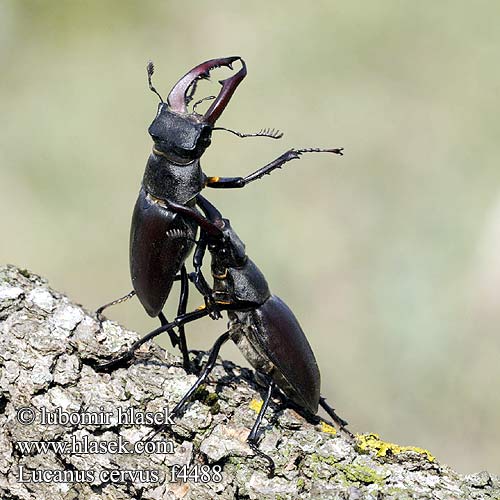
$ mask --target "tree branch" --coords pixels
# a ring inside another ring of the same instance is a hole
[[[0,267],[0,498],[50,500],[77,498],[94,499],[212,499],[296,499],[461,498],[500,498],[500,479],[485,472],[464,476],[439,463],[424,450],[387,444],[372,435],[359,436],[354,444],[327,425],[310,423],[291,409],[272,402],[264,423],[260,449],[272,456],[277,466],[277,476],[269,480],[265,461],[253,455],[245,441],[258,411],[262,390],[257,384],[251,371],[226,361],[216,366],[208,384],[171,428],[171,433],[156,437],[163,453],[123,453],[119,445],[132,446],[151,429],[137,420],[152,415],[165,417],[164,408],[175,405],[196,379],[184,372],[180,359],[153,345],[144,346],[132,366],[106,374],[95,372],[90,362],[115,356],[137,339],[137,335],[108,320],[101,326],[93,315],[49,287],[40,277],[12,266]],[[190,479],[182,483],[183,465]],[[204,353],[195,353],[198,366],[202,360]],[[173,469],[182,475],[171,482]],[[28,448],[46,443],[47,449]],[[126,415],[134,420],[127,425]]]

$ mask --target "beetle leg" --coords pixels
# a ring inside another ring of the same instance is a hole
[[[189,291],[189,282],[185,266],[183,265],[181,269],[181,287],[180,298],[177,313],[178,317],[186,314]],[[185,333],[184,325],[180,325],[178,329],[179,339],[179,346],[182,354],[183,360],[183,366],[186,372],[190,374],[190,362]],[[168,330],[169,333],[172,330]]]
[[[194,272],[191,279],[197,290],[204,296],[211,293],[211,289],[202,272],[202,268],[204,255],[206,251],[207,245],[207,237],[206,232],[202,231],[193,256],[193,262]]]
[[[220,305],[215,299],[213,291],[209,286],[200,269],[196,272],[189,273],[189,280],[194,284],[197,289],[202,295],[204,299],[205,305],[204,307],[209,311],[209,316],[215,320],[223,318],[220,312]]]
[[[109,307],[119,304],[128,300],[134,296],[135,296],[136,293],[133,289],[132,291],[125,295],[104,305],[99,307],[96,311],[96,315],[98,320],[101,324],[104,320],[103,316],[102,315],[103,311]]]
[[[269,477],[273,477],[275,470],[275,464],[272,458],[260,450],[257,445],[257,434],[270,401],[274,387],[274,382],[271,380],[269,383],[267,391],[266,396],[261,407],[256,420],[248,436],[247,441],[250,447],[255,454],[263,458],[268,462],[269,468]]]
[[[197,289],[204,297],[205,305],[210,312],[209,314],[212,319],[216,320],[223,318],[213,297],[213,292],[205,278],[202,272],[203,259],[207,245],[207,234],[202,230],[200,236],[193,258],[193,266],[195,270],[191,277],[191,280]]]
[[[172,328],[171,330],[167,330],[169,336],[171,341],[171,343],[174,348],[178,346],[180,342],[179,337],[174,331]],[[167,325],[169,322],[168,320],[163,313],[164,312],[160,312],[158,315],[158,319],[160,320],[161,326]]]
[[[349,430],[345,428],[348,424],[348,422],[337,415],[334,409],[327,404],[325,397],[320,397],[319,404],[327,413],[332,419],[334,423],[338,426],[340,430],[344,432],[352,438],[354,438],[354,436]]]
[[[176,327],[179,327],[187,323],[208,315],[209,311],[204,307],[177,317],[174,321],[159,327],[135,342],[123,355],[108,362],[96,366],[95,369],[105,371],[117,368],[124,365],[133,358],[133,354],[141,345],[164,332],[171,330]]]
[[[227,331],[218,338],[211,349],[207,363],[196,381],[193,385],[183,397],[176,405],[170,413],[172,418],[180,415],[192,396],[198,388],[206,379],[214,367],[221,347],[230,337],[229,331]],[[142,440],[147,441],[153,438],[157,434],[165,430],[168,426],[168,424],[162,424],[147,434]]]
[[[124,302],[135,296],[136,294],[135,290],[132,291],[125,295],[108,303],[101,306],[95,311],[98,321],[102,324],[104,318],[102,314],[104,310],[110,307]],[[178,281],[182,278],[180,274],[174,277],[173,281]],[[161,322],[163,320],[158,316]]]
[[[218,338],[211,349],[207,363],[197,380],[189,390],[177,404],[171,412],[172,416],[177,416],[181,414],[191,397],[198,388],[206,379],[214,367],[221,347],[230,337],[229,331],[227,331]]]
[[[267,174],[268,175],[277,168],[281,168],[284,164],[292,160],[300,158],[303,153],[318,152],[327,152],[342,155],[343,148],[328,149],[312,148],[305,149],[292,149],[286,152],[279,157],[268,164],[253,172],[245,177],[207,177],[207,187],[218,188],[241,188],[247,185],[247,184],[260,178]]]

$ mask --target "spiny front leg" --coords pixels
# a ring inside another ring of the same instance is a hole
[[[276,169],[280,168],[289,161],[300,158],[303,153],[317,153],[322,152],[331,153],[339,155],[343,155],[343,148],[324,149],[318,148],[305,148],[303,149],[290,149],[279,157],[268,164],[253,172],[245,177],[208,177],[206,183],[207,187],[218,188],[241,188],[252,182],[272,173]]]

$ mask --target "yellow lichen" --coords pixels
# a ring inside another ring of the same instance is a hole
[[[384,457],[389,453],[394,455],[405,452],[413,452],[425,456],[429,462],[435,462],[435,457],[427,450],[413,446],[402,446],[395,444],[382,441],[377,434],[363,434],[356,436],[357,441],[357,445],[360,451],[375,451],[378,457]]]
[[[331,434],[333,435],[337,433],[336,429],[332,426],[322,421],[321,424],[321,431],[327,433]]]
[[[261,400],[252,399],[252,400],[249,404],[250,409],[254,410],[257,414],[261,410],[263,403]]]

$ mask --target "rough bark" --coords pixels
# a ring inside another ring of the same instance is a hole
[[[244,441],[255,418],[261,391],[251,371],[224,360],[216,366],[206,387],[168,433],[160,437],[174,453],[117,453],[107,447],[107,453],[82,453],[84,444],[100,442],[109,447],[120,439],[134,444],[150,430],[148,426],[118,422],[118,409],[156,412],[175,404],[196,379],[182,369],[180,359],[151,344],[143,348],[132,365],[109,374],[97,373],[91,366],[92,360],[109,358],[126,349],[139,336],[110,321],[99,324],[94,316],[59,293],[50,289],[46,281],[29,272],[7,265],[0,268],[0,488],[2,499],[172,499],[250,498],[255,499],[341,499],[418,498],[461,499],[500,498],[500,479],[484,472],[464,476],[439,463],[426,451],[382,442],[372,435],[358,436],[354,442],[336,433],[328,425],[308,422],[294,411],[273,401],[264,423],[260,448],[275,459],[278,474],[272,479],[267,477],[266,464],[249,449]],[[109,422],[92,425],[73,421],[64,426],[63,415],[83,419],[91,412],[109,412]],[[20,448],[25,441],[70,443],[73,448],[30,451]],[[192,478],[186,482],[171,481],[172,465],[205,466],[191,471]],[[110,477],[110,471],[141,471],[158,471],[160,481],[148,482],[155,477]],[[51,415],[58,417],[59,423],[49,424],[40,421]],[[38,482],[40,471],[67,471],[45,473],[45,482]],[[29,420],[33,414],[36,422],[22,425],[19,420]],[[199,365],[204,353],[194,355]],[[217,475],[218,466],[221,470],[221,481]]]

